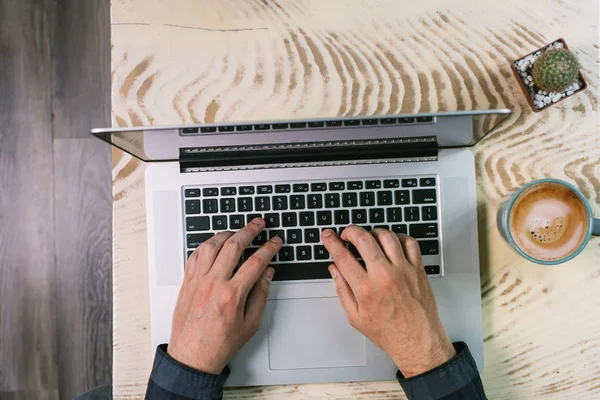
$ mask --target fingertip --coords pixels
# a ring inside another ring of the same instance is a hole
[[[266,223],[264,219],[262,217],[258,217],[251,220],[250,224],[251,223],[255,225],[259,226],[262,228],[264,227]]]
[[[271,282],[275,274],[275,272],[274,268],[270,267],[268,267],[265,271],[264,275],[266,280],[268,284],[269,283]]]
[[[326,229],[322,232],[321,236],[324,241],[332,239],[337,234],[331,229]]]
[[[338,275],[338,271],[334,264],[333,264],[329,266],[328,269],[333,279],[336,279]]]

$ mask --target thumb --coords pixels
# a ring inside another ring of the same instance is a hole
[[[266,304],[269,293],[271,282],[275,272],[273,268],[269,267],[263,273],[250,292],[247,299],[245,314],[245,319],[249,325],[250,329],[254,331],[258,330]]]
[[[358,310],[358,304],[354,295],[349,285],[336,266],[333,263],[329,268],[330,273],[334,281],[336,292],[343,308],[349,320],[352,320]]]

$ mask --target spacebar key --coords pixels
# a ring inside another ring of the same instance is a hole
[[[270,264],[275,270],[273,281],[290,281],[316,279],[331,279],[331,275],[329,272],[328,267],[333,263],[329,262],[315,262],[299,263],[282,264]]]

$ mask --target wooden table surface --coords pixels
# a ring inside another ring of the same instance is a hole
[[[597,399],[600,395],[600,239],[593,239],[584,252],[573,261],[557,267],[543,267],[524,261],[502,241],[493,222],[499,201],[508,192],[532,180],[551,176],[573,182],[589,199],[596,214],[600,216],[600,143],[597,112],[600,86],[599,68],[598,4],[596,0],[567,1],[555,0],[360,1],[184,0],[167,2],[159,0],[112,0],[112,109],[114,126],[123,126],[346,115],[363,115],[510,107],[515,111],[509,122],[473,149],[477,167],[485,363],[483,379],[489,399]],[[114,396],[119,399],[142,398],[151,368],[144,190],[144,164],[116,150],[113,154],[114,206]],[[562,36],[579,58],[590,89],[539,114],[531,112],[510,70],[510,61]],[[349,398],[372,399],[405,398],[396,382],[355,383],[284,386],[228,390],[225,398],[256,399],[344,399]]]

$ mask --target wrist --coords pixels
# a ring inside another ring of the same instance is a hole
[[[456,355],[456,352],[451,342],[449,341],[438,345],[417,355],[413,354],[410,358],[403,357],[397,358],[392,359],[405,378],[410,378],[427,372],[437,367],[446,363]]]
[[[200,372],[215,375],[220,375],[226,366],[226,363],[218,362],[205,357],[201,357],[198,355],[188,351],[180,352],[176,346],[169,346],[167,348],[167,354],[172,358],[181,364]]]

